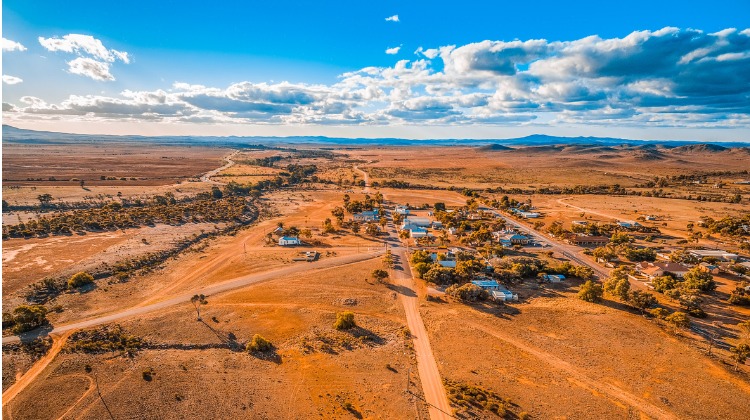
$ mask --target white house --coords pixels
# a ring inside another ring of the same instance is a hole
[[[721,250],[690,250],[690,254],[699,258],[712,257],[726,261],[735,261],[740,257],[736,254],[731,253]]]
[[[410,232],[410,237],[413,238],[421,238],[427,236],[427,229],[426,229],[419,227],[414,227],[409,230]]]
[[[518,295],[513,293],[509,290],[503,288],[503,289],[491,291],[491,295],[494,300],[499,302],[512,301],[518,301]]]
[[[291,237],[281,236],[283,237],[279,238],[278,245],[283,246],[299,245],[302,243],[301,242],[298,237]]]
[[[379,220],[378,210],[376,209],[370,211],[365,211],[358,213],[354,214],[353,217],[355,221],[364,222],[374,222]]]
[[[424,227],[425,228],[430,226],[431,225],[431,221],[430,219],[425,217],[407,216],[404,221],[405,224],[408,224],[420,227]]]
[[[395,212],[402,215],[409,215],[410,212],[407,206],[400,205],[396,205],[398,206],[395,206]]]
[[[534,212],[522,212],[524,211],[517,213],[524,218],[529,219],[534,218],[538,218],[542,215],[540,213]]]

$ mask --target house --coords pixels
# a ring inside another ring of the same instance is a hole
[[[355,213],[353,216],[354,220],[358,222],[375,222],[379,220],[379,216],[378,209],[375,209],[370,211],[364,211],[359,213]]]
[[[492,299],[498,302],[513,301],[518,301],[518,295],[514,294],[510,291],[506,289],[502,288],[503,289],[491,291],[491,295]]]
[[[448,233],[452,235],[455,235],[457,232],[457,228],[453,227],[452,227],[448,229]]]
[[[404,224],[407,224],[425,228],[431,226],[431,221],[430,219],[425,217],[407,216],[404,221]]]
[[[716,265],[710,264],[705,262],[701,262],[698,266],[701,271],[707,272],[713,274],[720,274],[720,267]]]
[[[283,237],[279,238],[278,245],[283,246],[287,246],[298,245],[302,244],[298,237],[291,237],[281,236]]]
[[[657,258],[658,258],[669,261],[671,258],[672,251],[670,250],[658,250],[656,254]]]
[[[604,236],[582,235],[572,235],[567,238],[567,241],[571,244],[581,246],[602,246],[608,244],[610,240],[609,238]]]
[[[412,238],[419,238],[426,237],[427,235],[427,229],[419,227],[411,227],[413,228],[409,229],[411,239]]]
[[[565,276],[564,275],[556,274],[547,274],[543,276],[543,279],[552,283],[557,283],[561,282],[565,280]]]
[[[501,242],[504,240],[508,242],[513,245],[527,245],[530,241],[531,240],[527,237],[516,233],[511,233],[513,234],[508,234],[502,237],[501,238]]]
[[[618,221],[617,224],[619,226],[626,229],[632,229],[642,226],[637,222],[630,222]]]
[[[653,263],[642,262],[636,265],[636,270],[641,274],[649,278],[652,278],[662,276],[666,274],[671,274],[678,278],[682,278],[689,270],[689,268],[679,263],[667,262],[657,262]]]
[[[577,221],[572,221],[572,225],[581,226],[586,226],[588,225],[588,221],[582,220],[575,220]]]
[[[439,230],[443,228],[443,226],[441,222],[437,221],[433,221],[431,225],[433,229],[435,229]]]
[[[456,266],[456,261],[454,260],[440,260],[436,261],[441,267],[450,268],[455,268]]]
[[[398,205],[396,206],[395,207],[395,212],[401,215],[405,215],[403,216],[409,215],[410,212],[407,206]]]
[[[528,219],[534,218],[538,218],[542,215],[540,213],[534,212],[522,212],[524,211],[517,213],[522,217]]]
[[[484,279],[480,279],[482,280],[475,280],[471,281],[471,283],[485,290],[490,291],[499,290],[500,286],[498,282],[494,280]]]
[[[726,261],[735,261],[740,257],[736,254],[731,253],[721,250],[692,250],[688,252],[694,256],[700,258],[711,257]]]

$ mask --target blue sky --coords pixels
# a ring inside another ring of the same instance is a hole
[[[749,140],[750,75],[750,43],[750,1],[698,2],[631,1],[614,6],[602,1],[552,2],[485,1],[431,2],[225,2],[218,6],[189,1],[159,2],[131,1],[127,6],[77,1],[57,2],[3,1],[3,122],[25,127],[64,131],[154,134],[225,134],[432,137],[507,137],[535,133],[570,135],[605,135],[635,138]]]

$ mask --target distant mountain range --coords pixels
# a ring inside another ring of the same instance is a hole
[[[204,145],[233,147],[245,145],[263,145],[267,146],[288,145],[353,146],[412,146],[416,145],[435,146],[477,146],[488,151],[502,151],[521,146],[551,146],[555,145],[616,146],[622,145],[639,146],[644,149],[657,146],[668,148],[680,148],[680,152],[711,152],[722,151],[727,148],[750,147],[750,142],[707,142],[681,140],[665,141],[636,140],[605,137],[564,137],[536,134],[518,138],[500,139],[428,139],[420,140],[396,138],[340,138],[320,136],[300,136],[282,137],[260,136],[172,136],[96,135],[75,134],[21,129],[7,125],[2,125],[2,139],[4,143],[52,144],[76,142],[85,143],[95,143],[103,141],[136,142],[151,142],[176,145]]]

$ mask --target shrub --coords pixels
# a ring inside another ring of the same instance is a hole
[[[690,326],[690,321],[687,315],[683,312],[674,312],[665,318],[665,320],[677,328],[686,328]]]
[[[456,299],[466,302],[472,302],[485,300],[489,298],[489,292],[476,285],[471,283],[468,283],[461,286],[453,285],[449,286],[446,290],[446,294]]]
[[[68,288],[73,289],[88,285],[93,283],[94,279],[92,275],[88,273],[84,272],[80,272],[73,275],[68,281]]]
[[[389,277],[389,275],[387,271],[379,269],[376,269],[372,271],[372,276],[379,282],[381,282],[385,279]]]
[[[587,280],[580,288],[578,295],[579,299],[589,302],[596,303],[601,301],[603,294],[603,290],[601,285],[591,280]]]
[[[334,328],[338,330],[347,330],[352,328],[356,326],[353,313],[349,311],[337,313],[336,320],[334,324]]]
[[[663,308],[654,308],[648,311],[648,312],[654,317],[658,319],[665,319],[669,314],[668,310],[667,310]]]
[[[273,350],[273,344],[258,334],[255,334],[250,342],[246,346],[246,351],[251,352],[268,352]]]
[[[15,308],[11,316],[13,325],[12,330],[13,333],[17,334],[32,330],[47,323],[48,322],[46,318],[47,310],[43,305],[22,305],[16,308]]]

